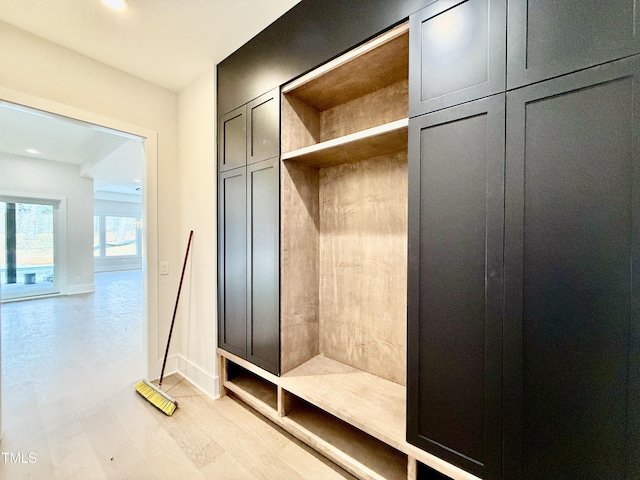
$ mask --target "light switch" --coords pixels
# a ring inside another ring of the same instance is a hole
[[[165,275],[169,274],[169,262],[167,261],[161,261],[159,265],[160,267],[160,275]]]

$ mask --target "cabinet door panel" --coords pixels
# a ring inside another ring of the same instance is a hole
[[[219,346],[241,357],[246,358],[247,319],[246,290],[246,167],[219,174],[218,189],[218,249],[219,329]]]
[[[446,0],[436,2],[410,17],[410,116],[415,116],[501,92],[505,90],[506,34],[506,0]]]
[[[251,102],[246,106],[247,116],[247,163],[250,164],[278,156],[280,152],[279,137],[280,139],[280,104],[279,89],[275,89]]]
[[[640,25],[638,17],[638,0],[609,0],[605,2],[598,0],[509,0],[508,39],[508,88],[511,89],[575,71],[640,52],[640,39],[637,32]]]
[[[629,59],[528,87],[507,95],[507,156],[506,225],[505,410],[511,413],[505,420],[505,470],[522,479],[580,478],[585,479],[640,479],[639,444],[640,382],[638,293],[633,287],[638,275],[639,248],[638,228],[640,192],[638,153],[638,79],[639,59]]]
[[[483,478],[500,478],[501,390],[502,267],[504,140],[504,94],[492,97],[411,120],[409,138],[410,186],[409,193],[408,386],[408,441]]]
[[[247,218],[248,232],[248,269],[247,273],[248,285],[248,359],[257,365],[275,374],[279,374],[279,230],[279,157],[254,164],[248,167],[248,181],[247,185],[248,203]]]
[[[246,120],[245,105],[220,117],[218,127],[218,141],[219,147],[218,162],[220,171],[224,171],[244,166],[246,163]]]

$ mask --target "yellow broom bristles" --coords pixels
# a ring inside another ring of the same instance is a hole
[[[143,397],[149,401],[153,405],[168,416],[171,416],[177,408],[177,402],[169,396],[145,380],[142,380],[134,385],[134,389]]]

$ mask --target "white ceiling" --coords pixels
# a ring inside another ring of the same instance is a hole
[[[129,8],[122,12],[111,11],[98,0],[0,0],[0,20],[26,31],[174,92],[181,91],[213,64],[217,64],[301,0],[128,0]],[[134,193],[137,186],[134,180],[141,178],[143,167],[142,145],[140,141],[102,128],[0,102],[0,152],[77,164],[81,175],[94,178],[94,189],[115,192]],[[26,149],[35,149],[39,153],[29,153]]]
[[[110,10],[99,0],[0,0],[0,20],[33,34],[175,92],[181,91],[211,65],[218,63],[301,0],[128,0],[129,8],[122,12]]]

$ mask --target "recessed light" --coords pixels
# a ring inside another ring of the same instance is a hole
[[[39,154],[41,153],[37,150],[33,148],[28,148],[24,150],[27,152],[27,153],[35,155]]]
[[[128,7],[128,4],[126,0],[102,0],[103,3],[110,8],[114,10],[122,11]]]
[[[133,182],[137,183],[141,183],[141,180],[139,179],[134,179]]]

